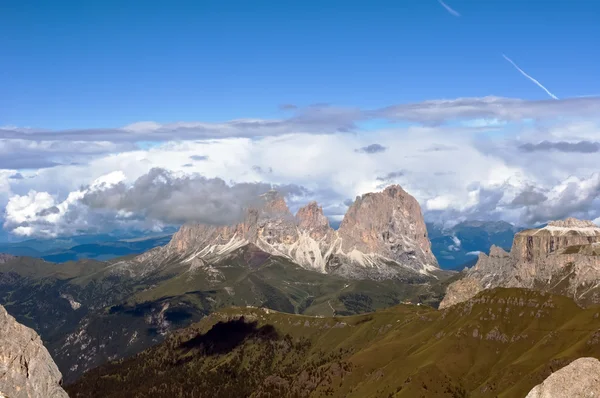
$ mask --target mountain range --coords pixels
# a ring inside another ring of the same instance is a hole
[[[482,290],[497,287],[519,287],[540,290],[569,296],[582,305],[600,304],[600,228],[590,221],[569,218],[564,220],[550,222],[546,227],[521,231],[515,236],[510,253],[498,247],[492,247],[489,255],[480,254],[476,265],[464,273],[463,277],[449,286],[441,307],[447,307],[466,300],[472,297]]]
[[[143,252],[105,261],[86,259],[56,263],[30,257],[0,254],[0,302],[17,321],[37,331],[61,372],[71,396],[124,396],[172,396],[177,391],[186,391],[185,396],[443,396],[512,396],[525,394],[553,371],[582,355],[597,356],[597,318],[600,229],[591,222],[572,219],[551,222],[539,228],[520,231],[503,222],[465,222],[446,230],[425,224],[418,202],[398,185],[357,197],[338,228],[332,229],[319,204],[312,201],[292,215],[280,193],[271,190],[258,198],[235,225],[185,224],[166,243]],[[489,246],[489,255],[478,249],[476,265],[459,272],[440,269],[431,246],[444,247],[457,263],[472,255],[470,248]]]
[[[12,242],[0,241],[0,253],[40,258],[50,262],[60,263],[88,259],[106,261],[125,256],[140,254],[156,247],[168,244],[176,228],[166,228],[160,233],[116,231],[110,234],[91,234],[59,238],[41,238],[22,240]],[[461,222],[449,228],[430,222],[425,224],[431,244],[431,251],[442,269],[459,271],[468,266],[474,265],[480,252],[489,253],[492,244],[509,251],[515,233],[523,229],[502,221],[475,221]],[[339,229],[341,222],[332,223],[321,216],[321,222],[328,223],[334,231]],[[311,206],[307,206],[302,211],[312,211]]]
[[[311,203],[292,215],[278,192],[267,192],[237,225],[218,226],[198,224],[182,226],[167,245],[152,249],[142,254],[105,261],[84,260],[55,263],[28,257],[5,256],[0,264],[0,303],[21,322],[40,333],[67,381],[71,381],[86,371],[106,361],[134,354],[163,340],[169,331],[189,325],[218,309],[233,305],[263,306],[279,311],[317,316],[348,315],[372,311],[405,302],[421,303],[437,306],[447,285],[455,273],[440,270],[431,251],[424,221],[417,201],[398,186],[391,186],[380,192],[357,197],[337,231],[331,228],[317,203]]]

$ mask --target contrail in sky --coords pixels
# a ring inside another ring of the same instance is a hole
[[[517,64],[504,54],[501,55],[509,62],[523,75],[534,83],[541,88],[551,97],[556,100],[560,99],[552,93],[537,80],[528,74],[520,68]]]
[[[459,17],[461,16],[461,14],[449,6],[442,0],[438,0],[438,1],[448,12],[454,16]]]

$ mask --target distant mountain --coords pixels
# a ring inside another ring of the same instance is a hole
[[[251,244],[268,254],[285,257],[306,269],[353,279],[371,279],[380,280],[400,277],[421,278],[431,278],[431,272],[440,270],[432,253],[425,225],[418,202],[398,185],[391,185],[381,192],[367,194],[357,198],[348,210],[338,230],[332,229],[320,206],[315,201],[298,210],[295,217],[289,210],[282,196],[273,190],[263,195],[257,208],[248,209],[244,220],[240,224],[229,226],[219,226],[200,224],[184,225],[173,237],[169,245],[143,258],[144,269],[151,267],[159,268],[170,262],[183,262],[193,268],[210,267],[211,262],[241,247]]]
[[[479,252],[488,253],[492,245],[509,250],[514,236],[521,229],[503,221],[467,221],[458,224],[446,230],[432,223],[427,223],[427,229],[431,243],[431,249],[442,269],[461,270],[466,266],[470,267],[476,263]]]
[[[46,342],[66,380],[73,380],[84,372],[109,360],[134,354],[163,340],[168,332],[184,327],[221,308],[232,305],[265,307],[284,312],[307,314],[316,316],[357,314],[408,302],[437,306],[455,274],[438,268],[430,249],[424,222],[417,201],[397,186],[392,186],[382,192],[363,195],[354,202],[338,231],[331,229],[319,206],[312,202],[293,216],[281,196],[270,191],[255,208],[249,209],[243,222],[233,226],[185,225],[177,232],[166,246],[157,247],[137,256],[128,256],[108,261],[82,260],[56,264],[28,257],[7,258],[0,266],[0,303],[21,322],[37,330]]]
[[[86,374],[77,383],[65,386],[72,398],[137,396],[168,397],[396,397],[523,397],[536,385],[579,357],[600,357],[597,311],[579,308],[570,298],[521,289],[496,289],[483,292],[466,302],[442,311],[422,306],[402,305],[364,315],[320,318],[286,314],[259,308],[229,308],[214,313],[197,324],[175,333],[163,343],[125,360],[113,362]],[[594,381],[594,374],[577,376]],[[572,384],[573,378],[564,380]]]
[[[469,299],[483,290],[498,287],[521,287],[570,296],[581,305],[600,305],[600,228],[590,221],[569,218],[564,220],[552,221],[544,227],[521,231],[515,235],[510,252],[493,245],[488,255],[480,253],[476,265],[463,274],[461,278],[450,285],[441,306],[448,307]]]
[[[123,231],[117,231],[112,234],[77,235],[70,237],[64,237],[48,239],[31,239],[14,242],[6,242],[0,243],[0,253],[13,254],[11,255],[42,258],[48,261],[57,262],[75,261],[81,259],[109,260],[117,257],[134,254],[139,254],[158,246],[166,245],[175,230],[171,229],[159,234],[155,233],[149,234],[138,233],[134,234]]]

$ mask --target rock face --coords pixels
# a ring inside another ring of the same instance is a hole
[[[31,329],[20,324],[0,305],[0,397],[4,396],[8,398],[40,398],[44,397],[61,398],[69,398],[61,386],[62,375],[58,369],[37,333]]]
[[[15,258],[16,257],[9,254],[1,253],[0,254],[0,264],[2,264],[7,262]]]
[[[515,235],[510,254],[497,247],[492,247],[490,255],[480,254],[477,264],[467,271],[465,276],[448,287],[446,296],[440,305],[441,309],[469,299],[484,289],[499,287],[517,287],[541,290],[570,296],[580,304],[600,303],[600,238],[600,228],[591,222],[569,218],[565,220],[550,222],[545,228],[526,230]]]
[[[181,228],[166,247],[155,250],[138,257],[137,263],[159,267],[167,263],[188,263],[190,268],[209,267],[211,262],[251,243],[266,253],[285,257],[305,268],[325,273],[331,273],[350,278],[363,278],[380,279],[410,276],[421,277],[438,268],[436,260],[432,253],[419,203],[399,186],[393,185],[378,193],[369,193],[357,198],[348,211],[338,231],[332,229],[320,206],[314,201],[300,209],[295,216],[291,214],[282,196],[273,190],[261,196],[260,205],[247,210],[243,222],[230,226],[214,226],[202,224],[186,225]]]
[[[595,397],[600,396],[600,361],[595,358],[579,358],[567,366],[559,370],[551,375],[529,392],[526,398],[548,398],[565,397],[574,398]]]

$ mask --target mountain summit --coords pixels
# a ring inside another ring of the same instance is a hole
[[[310,202],[293,216],[283,198],[277,191],[270,191],[260,197],[255,206],[246,210],[245,219],[237,225],[217,226],[202,224],[183,225],[165,248],[155,250],[139,257],[146,264],[151,263],[156,267],[175,262],[189,263],[191,268],[209,267],[211,263],[240,248],[251,244],[268,254],[285,257],[306,269],[337,275],[352,279],[385,279],[425,273],[439,269],[432,253],[419,203],[398,185],[391,185],[381,192],[362,195],[351,205],[338,230],[332,229],[320,206],[315,202]]]
[[[476,265],[467,271],[465,276],[448,287],[446,296],[440,305],[441,309],[469,299],[484,289],[499,287],[520,287],[548,291],[554,293],[568,295],[581,304],[600,303],[600,290],[597,282],[600,278],[600,228],[590,221],[567,218],[568,219],[549,222],[544,228],[524,230],[515,235],[510,254],[497,247],[492,247],[490,255],[480,254]]]

